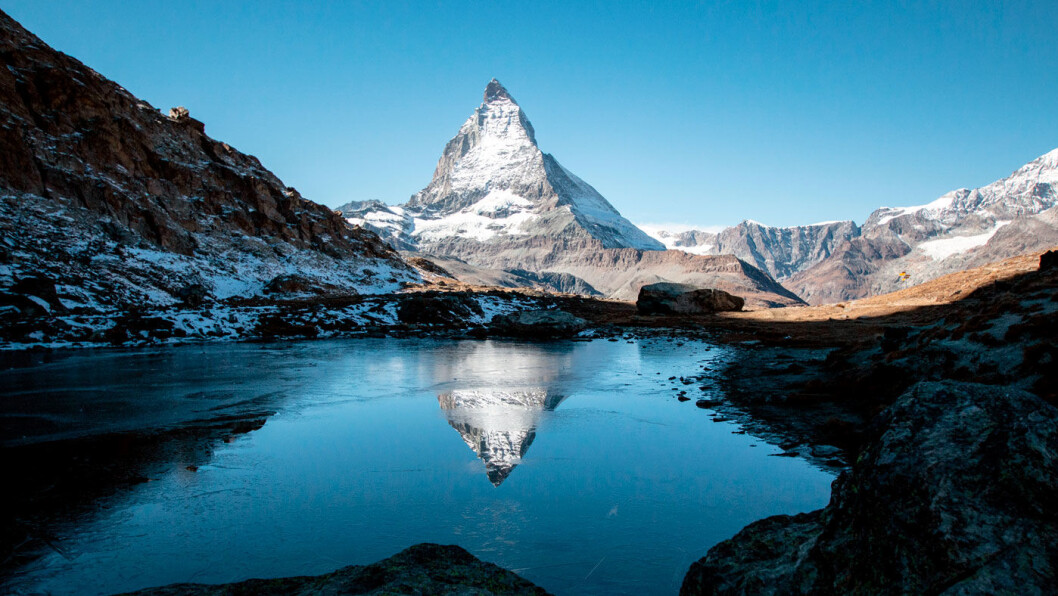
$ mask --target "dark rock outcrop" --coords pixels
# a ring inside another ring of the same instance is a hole
[[[643,286],[640,290],[636,305],[640,315],[705,314],[729,311],[740,311],[745,303],[744,299],[717,289],[701,289],[685,284],[667,283],[663,282]]]
[[[367,566],[351,566],[320,576],[267,579],[254,579],[224,585],[179,584],[143,590],[131,593],[141,596],[194,595],[206,596],[259,595],[379,594],[516,595],[546,595],[547,592],[515,574],[490,563],[482,562],[460,547],[424,543],[413,546],[387,559]]]
[[[1058,268],[1058,251],[1052,250],[1041,255],[1039,268],[1042,270],[1053,269]]]
[[[570,337],[587,327],[587,321],[562,310],[528,310],[495,317],[492,321],[492,329],[498,334],[518,337],[535,338],[555,338]]]
[[[874,422],[876,438],[869,442],[852,468],[835,482],[831,503],[823,510],[796,516],[775,516],[750,525],[733,538],[716,546],[689,570],[681,594],[754,594],[999,593],[1040,594],[1058,591],[1058,519],[1051,504],[1058,501],[1058,409],[1030,393],[993,386],[947,381],[919,383],[906,392]]]

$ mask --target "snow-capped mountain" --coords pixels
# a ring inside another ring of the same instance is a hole
[[[881,208],[871,214],[863,226],[861,236],[850,241],[825,260],[791,277],[786,283],[810,302],[831,302],[890,292],[956,271],[978,266],[1031,251],[1058,246],[1058,152],[1057,148],[1023,166],[1009,176],[981,188],[955,190],[929,203],[913,207]]]
[[[573,289],[633,300],[642,284],[669,281],[717,287],[748,298],[750,305],[791,305],[801,301],[757,269],[736,259],[694,256],[664,250],[666,246],[629,222],[593,188],[538,148],[533,127],[520,106],[495,78],[486,87],[483,101],[446,145],[429,185],[401,206],[390,206],[376,201],[354,202],[339,207],[347,221],[378,233],[396,248],[459,261],[488,271],[487,276],[495,280],[504,273],[515,273],[519,279],[533,278],[548,286],[547,280],[561,280],[561,290]]]
[[[1058,148],[1030,162],[1007,177],[981,188],[954,190],[927,204],[909,207],[883,207],[874,211],[860,228],[850,221],[777,228],[750,221],[716,232],[688,228],[668,229],[656,226],[642,226],[670,249],[709,255],[732,254],[770,273],[796,294],[811,303],[835,302],[893,291],[953,272],[1058,245]]]
[[[776,279],[781,280],[828,257],[837,246],[859,234],[859,228],[851,221],[837,221],[790,227],[774,227],[750,220],[745,220],[739,224],[716,232],[691,228],[673,231],[663,226],[639,226],[672,250],[680,250],[697,255],[733,255],[752,264],[766,272]]]
[[[568,171],[550,155],[543,153],[537,145],[534,129],[519,104],[495,78],[487,84],[483,102],[446,145],[430,184],[401,207],[352,203],[338,208],[353,222],[382,233],[395,247],[408,248],[409,238],[418,250],[439,255],[461,256],[469,252],[489,252],[491,246],[530,245],[542,238],[582,243],[603,248],[632,248],[661,251],[664,247],[621,216],[594,188]]]
[[[307,200],[284,184],[257,160],[205,135],[204,126],[184,109],[175,109],[167,116],[78,61],[52,49],[0,11],[0,155],[0,316],[18,318],[32,312],[110,312],[288,291],[352,294],[394,291],[420,276],[375,235],[352,227],[330,209]]]

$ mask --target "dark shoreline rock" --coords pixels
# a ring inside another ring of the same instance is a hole
[[[538,309],[521,311],[495,317],[492,321],[491,327],[495,334],[523,338],[546,339],[555,338],[568,338],[585,329],[589,323],[585,320],[562,310],[550,309]]]
[[[746,303],[744,299],[718,289],[701,289],[690,285],[674,283],[663,282],[643,286],[640,290],[636,304],[638,313],[644,315],[705,314],[730,311],[740,311]]]
[[[1058,501],[1058,409],[1026,391],[969,383],[946,381],[919,383],[905,393],[871,425],[874,433],[852,469],[835,481],[831,503],[823,510],[796,516],[777,516],[756,522],[712,549],[688,571],[680,594],[702,594],[1045,593],[1058,591],[1058,518],[1051,504]]]
[[[265,579],[252,579],[229,584],[212,585],[202,584],[179,584],[147,589],[129,593],[141,596],[196,595],[230,596],[234,595],[389,594],[546,595],[547,592],[519,576],[496,565],[481,561],[459,546],[422,543],[408,548],[387,559],[365,566],[348,566],[324,575]]]

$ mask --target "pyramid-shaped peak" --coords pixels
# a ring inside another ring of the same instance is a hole
[[[488,84],[484,93],[484,102],[487,103],[500,100],[507,100],[513,103],[517,103],[507,90],[497,79],[493,78]]]

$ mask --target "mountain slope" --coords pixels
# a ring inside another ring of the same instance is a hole
[[[167,116],[72,58],[50,48],[5,14],[0,15],[0,119],[0,231],[0,290],[7,293],[5,312],[26,310],[26,296],[46,310],[76,309],[101,311],[261,294],[274,279],[296,274],[299,287],[334,293],[370,293],[396,290],[402,282],[415,280],[419,276],[373,234],[352,228],[330,209],[306,200],[261,165],[259,161],[205,135],[204,125],[179,108]]]

